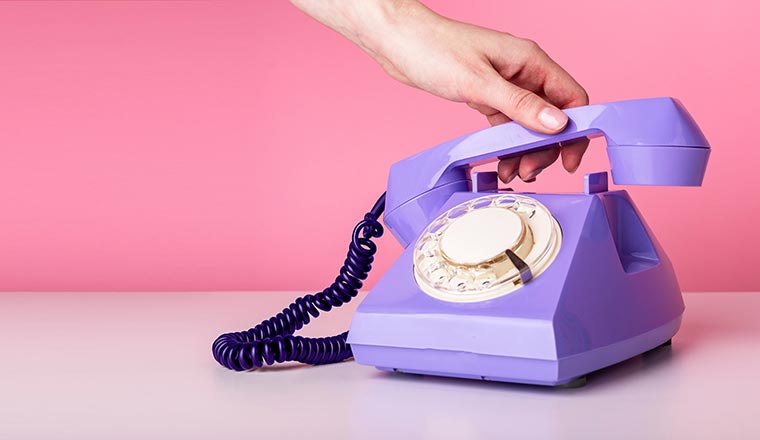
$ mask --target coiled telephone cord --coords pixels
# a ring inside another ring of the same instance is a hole
[[[240,371],[260,368],[264,365],[292,361],[314,365],[336,363],[352,357],[352,351],[347,341],[348,331],[331,337],[311,338],[294,335],[294,333],[310,322],[311,318],[319,317],[320,311],[328,312],[334,307],[339,307],[356,297],[371,268],[377,248],[372,239],[382,237],[384,230],[378,219],[385,207],[385,193],[383,193],[372,208],[354,228],[347,255],[339,274],[331,285],[319,293],[306,295],[297,299],[281,312],[246,331],[223,334],[216,339],[212,346],[213,355],[217,362],[231,370]]]

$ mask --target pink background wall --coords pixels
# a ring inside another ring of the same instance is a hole
[[[186,3],[170,2],[0,3],[0,290],[317,289],[330,282],[343,258],[351,228],[383,189],[389,164],[461,133],[485,127],[486,120],[462,104],[450,103],[395,83],[358,49],[282,1]],[[586,87],[593,102],[663,95],[679,96],[699,122],[715,148],[703,188],[630,188],[635,200],[674,261],[685,291],[760,290],[758,275],[760,156],[757,140],[760,63],[757,56],[760,37],[758,3],[748,0],[615,2],[604,0],[563,2],[437,1],[427,3],[443,14],[535,39]],[[579,191],[583,173],[607,168],[602,141],[594,143],[578,175],[568,176],[558,166],[544,172],[531,191]],[[382,239],[378,273],[385,269],[401,250],[388,235]]]

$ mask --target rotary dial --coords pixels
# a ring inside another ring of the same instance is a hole
[[[452,208],[433,221],[422,234],[415,245],[414,258],[414,277],[421,289],[428,294],[441,300],[457,302],[473,302],[491,299],[510,293],[541,274],[553,261],[561,245],[562,235],[559,224],[546,207],[533,198],[516,194],[487,195],[468,201]]]

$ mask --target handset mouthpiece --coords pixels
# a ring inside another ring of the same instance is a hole
[[[619,185],[687,186],[701,186],[703,181],[711,149],[686,146],[682,147],[647,145],[638,145],[628,146],[618,145],[608,147],[607,152],[610,163],[613,182]]]

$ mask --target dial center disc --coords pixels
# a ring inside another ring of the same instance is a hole
[[[440,250],[448,260],[456,264],[472,266],[492,260],[502,254],[508,249],[513,249],[519,244],[524,235],[524,226],[522,218],[516,213],[507,209],[496,207],[489,207],[471,211],[454,220],[444,232],[440,242]]]

